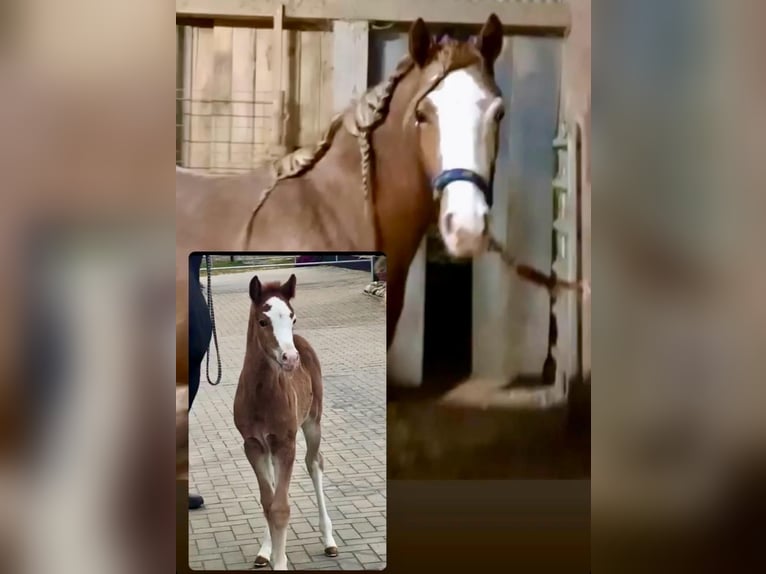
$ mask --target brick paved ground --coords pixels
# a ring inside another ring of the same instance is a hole
[[[325,558],[319,534],[317,508],[312,483],[304,465],[305,443],[300,434],[290,495],[292,512],[287,543],[287,555],[290,569],[383,569],[386,561],[386,393],[385,367],[386,348],[384,303],[379,299],[363,293],[370,273],[320,266],[257,272],[263,280],[284,280],[294,271],[299,281],[294,306],[298,319],[295,330],[313,345],[322,363],[325,388],[322,449],[325,461],[325,495],[339,549],[338,558]],[[207,384],[203,361],[202,383],[190,415],[190,490],[205,497],[205,507],[189,512],[189,564],[194,570],[251,569],[265,528],[255,475],[244,454],[242,440],[233,423],[232,404],[244,352],[249,307],[248,284],[254,272],[215,275],[212,280],[214,305],[223,369],[222,383],[215,388]],[[214,347],[211,343],[211,380],[216,374]]]

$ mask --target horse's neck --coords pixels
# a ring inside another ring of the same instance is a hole
[[[338,228],[344,242],[361,250],[379,249],[388,252],[392,261],[403,261],[408,268],[433,214],[430,187],[421,164],[417,137],[414,131],[403,128],[404,115],[419,86],[419,71],[413,70],[401,79],[394,91],[385,120],[372,132],[372,151],[370,159],[372,174],[370,197],[366,197],[362,179],[362,160],[359,139],[343,128],[338,130],[326,155],[301,177],[310,183],[309,187],[322,211],[327,225]],[[370,207],[374,200],[377,222],[373,222]]]
[[[251,315],[248,325],[247,338],[245,354],[245,362],[253,372],[273,373],[276,375],[277,371],[273,361],[266,355],[266,351],[262,346],[255,332],[255,318]]]
[[[353,246],[358,250],[373,250],[375,246],[375,236],[370,217],[366,207],[361,172],[361,158],[357,137],[340,128],[326,154],[315,166],[301,177],[311,185],[307,186],[315,196],[317,207],[330,234],[337,235],[334,243]]]
[[[407,74],[395,89],[386,119],[373,133],[373,144],[376,161],[376,199],[381,237],[382,249],[389,255],[388,260],[396,268],[408,269],[413,258],[433,216],[433,205],[431,187],[422,165],[417,132],[404,124],[405,114],[418,89],[420,72],[416,69]]]

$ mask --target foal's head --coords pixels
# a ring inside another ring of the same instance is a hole
[[[294,343],[293,332],[293,327],[296,321],[295,313],[289,301],[295,297],[296,277],[293,273],[284,284],[272,283],[262,284],[256,275],[250,281],[249,292],[252,303],[250,321],[255,336],[268,358],[276,362],[278,366],[287,371],[292,371],[300,364],[299,354]]]
[[[488,217],[500,122],[505,111],[500,91],[494,80],[493,66],[502,48],[503,38],[502,24],[493,13],[476,37],[464,41],[446,36],[439,40],[434,39],[421,18],[414,23],[409,32],[409,54],[422,74],[417,94],[405,118],[405,127],[416,128],[423,167],[432,184],[436,198],[440,201],[438,223],[441,235],[450,254],[457,257],[469,257],[482,253],[487,246]]]

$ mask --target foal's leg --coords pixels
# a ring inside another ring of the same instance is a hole
[[[273,446],[272,451],[276,483],[276,486],[273,499],[267,515],[269,526],[271,530],[272,552],[272,558],[271,562],[273,570],[287,570],[286,546],[287,528],[290,514],[289,497],[289,489],[295,456],[295,435],[289,440]]]
[[[324,468],[322,455],[320,451],[321,433],[321,425],[314,420],[307,420],[302,427],[306,441],[307,451],[305,462],[313,483],[317,499],[320,531],[327,556],[334,557],[338,555],[337,545],[332,534],[332,523],[326,508],[323,490],[323,474]]]
[[[246,440],[244,445],[246,455],[255,472],[259,487],[261,504],[267,521],[263,542],[255,560],[254,566],[258,568],[265,566],[271,560],[272,545],[269,524],[269,511],[274,498],[274,472],[270,455],[258,441],[252,440]]]
[[[254,566],[256,568],[261,568],[267,565],[271,561],[272,544],[268,519],[264,530],[263,541],[255,559]],[[276,487],[275,483],[273,463],[271,455],[267,454],[265,457],[266,461],[265,463],[267,474],[273,493]],[[264,505],[264,513],[266,507]]]

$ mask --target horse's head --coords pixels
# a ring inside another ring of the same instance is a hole
[[[446,36],[439,40],[433,38],[421,18],[416,21],[409,31],[409,53],[420,73],[420,85],[404,122],[417,130],[422,166],[431,182],[436,198],[440,202],[438,223],[442,238],[450,254],[457,257],[470,257],[484,252],[487,246],[488,216],[491,199],[494,168],[498,144],[498,128],[504,113],[504,106],[500,91],[494,80],[493,65],[502,48],[503,38],[502,26],[496,15],[492,14],[476,37],[463,41]]]
[[[293,333],[293,327],[296,321],[296,316],[290,302],[295,295],[296,277],[293,273],[284,284],[274,283],[262,284],[256,275],[250,281],[249,292],[252,303],[251,310],[251,325],[254,330],[254,335],[267,357],[273,360],[283,369],[287,371],[292,371],[300,364],[300,358],[294,342]]]

